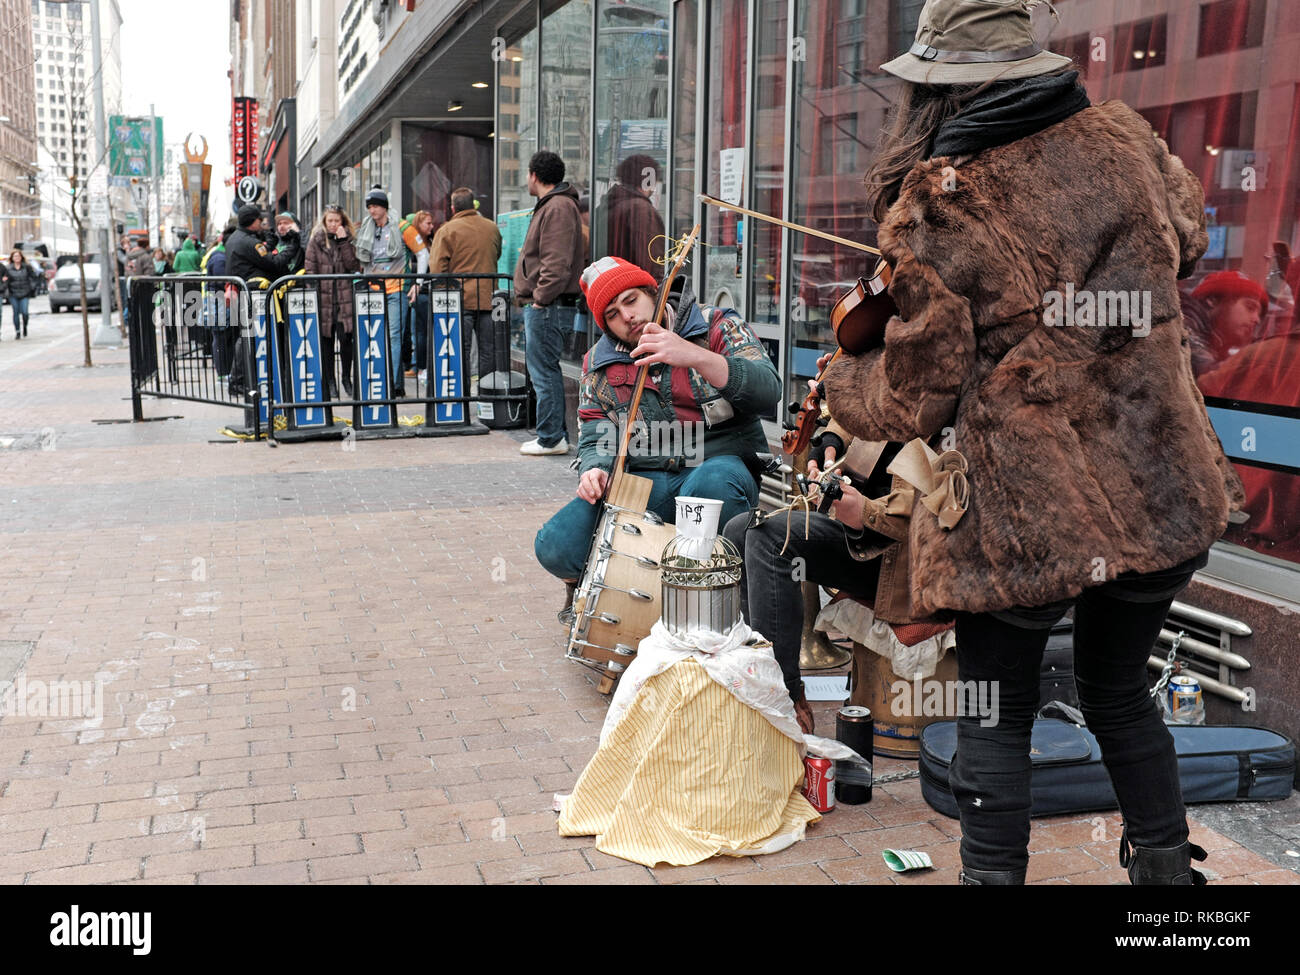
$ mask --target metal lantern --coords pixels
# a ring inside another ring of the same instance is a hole
[[[711,554],[702,560],[681,554],[695,541],[678,535],[666,546],[661,557],[661,620],[670,632],[682,639],[692,633],[707,631],[724,634],[741,620],[740,580],[743,560],[735,545],[721,535],[714,540]]]

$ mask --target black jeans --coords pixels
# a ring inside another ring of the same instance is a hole
[[[1089,728],[1098,740],[1131,842],[1136,846],[1165,847],[1181,844],[1188,836],[1173,742],[1148,687],[1147,660],[1174,597],[1205,562],[1204,554],[1170,569],[1142,575],[1126,573],[1109,582],[1085,590],[1079,597],[1046,606],[977,614],[959,613],[955,621],[960,681],[997,682],[974,685],[998,692],[997,722],[984,728],[979,714],[957,718],[958,746],[948,780],[959,807],[962,827],[961,854],[964,868],[1013,872],[1027,867],[1030,830],[1030,736],[1039,698],[1041,659],[1051,625],[1074,603],[1074,668],[1081,707]]]
[[[843,525],[814,511],[808,519],[808,534],[805,539],[805,515],[801,512],[782,512],[749,529],[752,514],[734,516],[725,526],[723,533],[745,555],[741,585],[742,609],[747,624],[772,642],[775,657],[781,667],[787,687],[793,691],[800,684],[799,655],[804,618],[804,606],[800,583],[805,580],[838,588],[854,595],[874,596],[879,576],[879,560],[859,561],[850,554]],[[789,544],[786,540],[787,517],[790,521]],[[885,545],[890,540],[868,533]]]

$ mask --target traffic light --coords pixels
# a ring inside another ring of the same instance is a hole
[[[28,196],[34,196],[38,194],[38,189],[37,180],[34,174],[28,174]]]

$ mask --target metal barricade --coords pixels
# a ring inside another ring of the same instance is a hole
[[[263,417],[271,439],[290,440],[335,437],[433,436],[486,433],[489,426],[522,425],[528,396],[525,377],[511,371],[512,302],[508,274],[310,274],[300,273],[275,279],[266,290],[268,335]],[[490,308],[467,308],[466,291],[505,280],[506,288],[491,288]],[[419,404],[424,412],[401,417],[397,406]],[[516,416],[518,423],[501,422],[499,411]],[[474,363],[469,358],[475,340],[480,350]],[[479,372],[477,389],[471,385],[475,372]]]
[[[254,419],[262,392],[253,372],[253,297],[247,284],[237,277],[188,274],[161,276],[133,276],[127,279],[128,327],[132,389],[133,420],[144,421],[142,400],[145,396],[229,406],[246,410],[252,401]]]

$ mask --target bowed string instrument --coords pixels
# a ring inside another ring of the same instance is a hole
[[[806,450],[818,424],[824,391],[821,385],[822,376],[841,354],[860,355],[883,344],[885,325],[898,312],[888,290],[892,277],[892,270],[877,248],[731,204],[700,194],[699,199],[706,204],[732,211],[873,254],[880,258],[871,276],[859,279],[855,286],[839,298],[831,310],[830,319],[837,346],[835,354],[816,380],[816,391],[810,391],[801,403],[792,402],[788,407],[794,416],[781,440],[784,452],[792,456]]]

